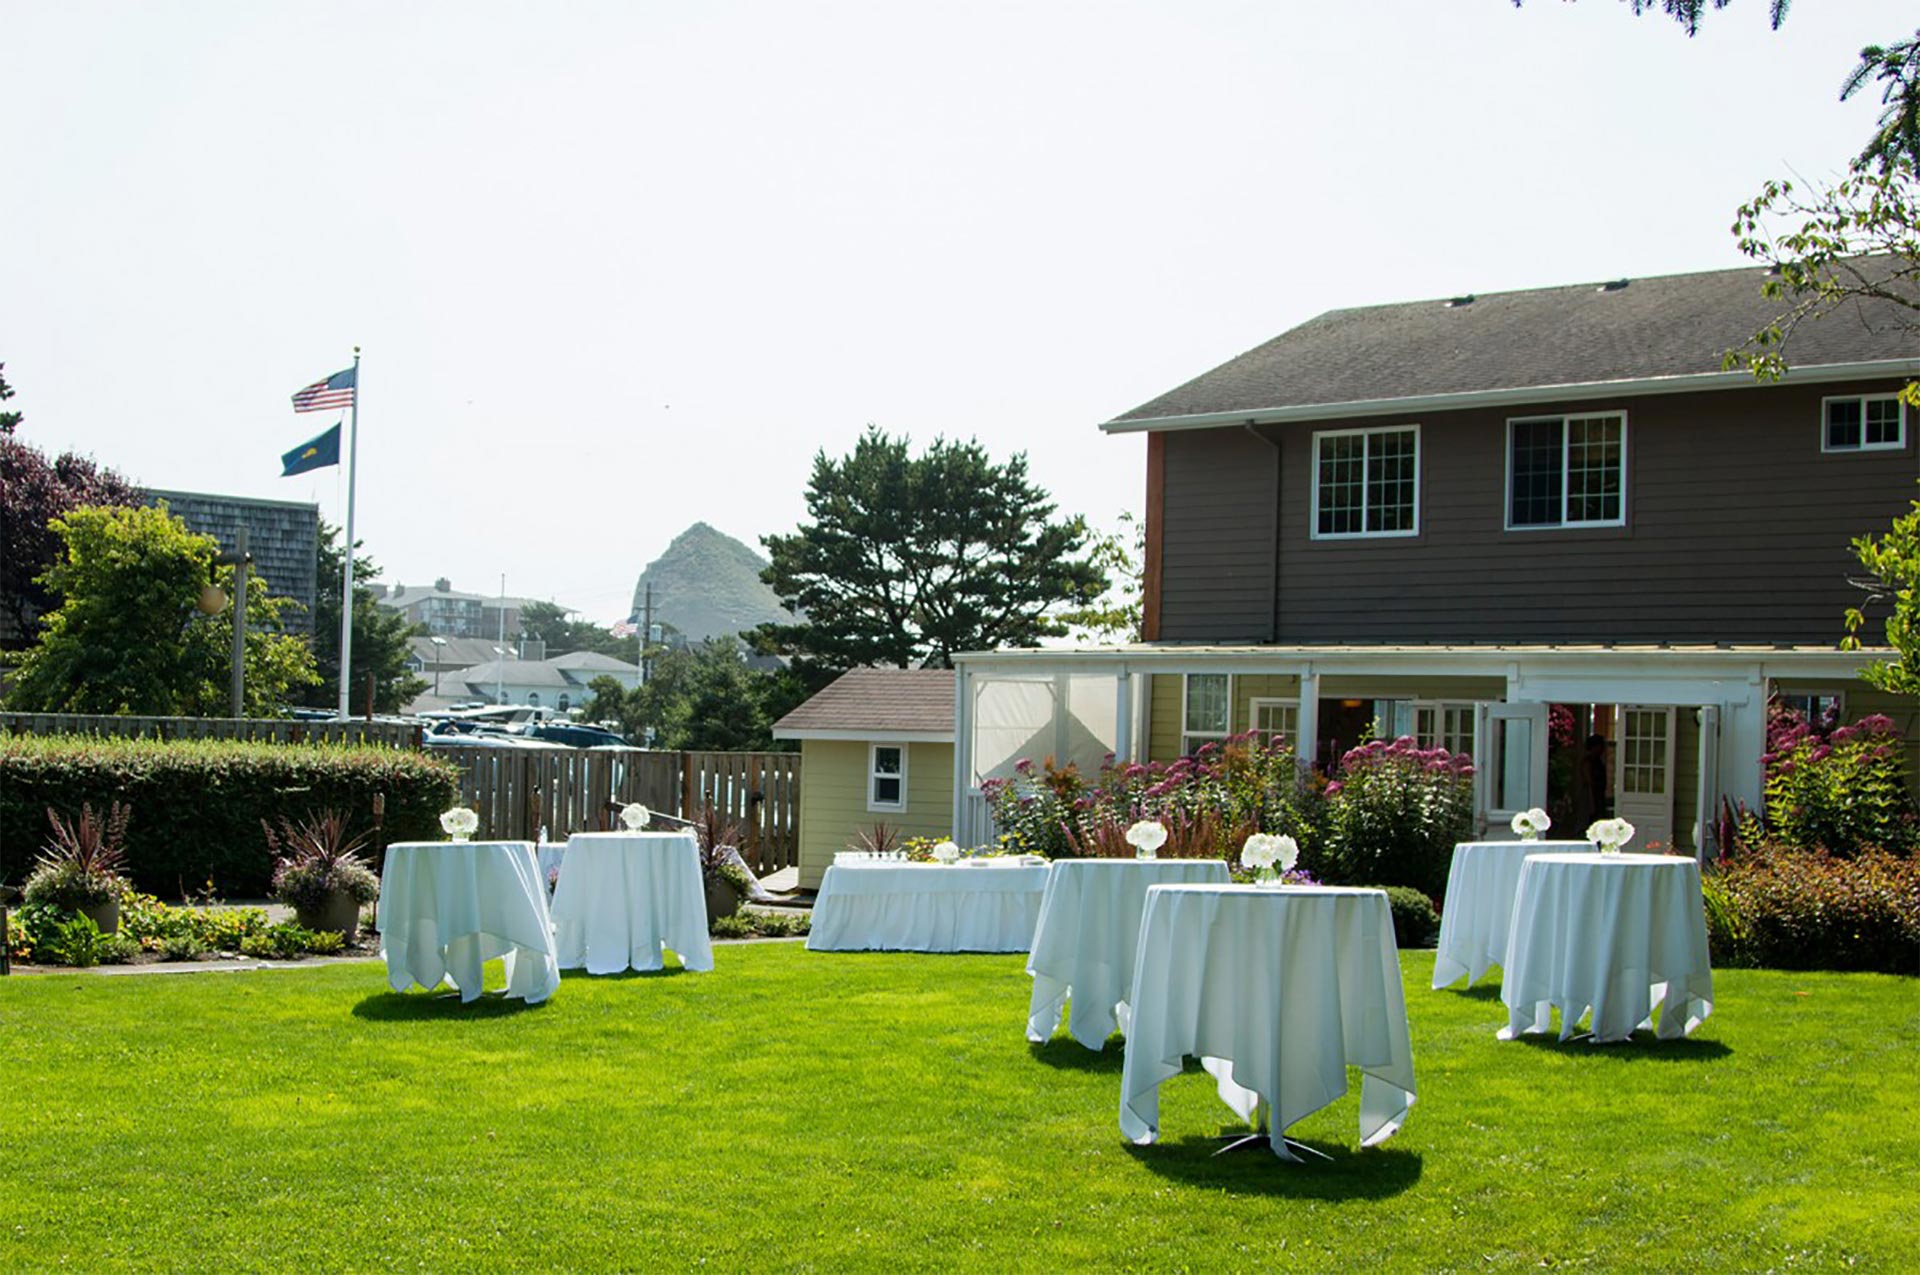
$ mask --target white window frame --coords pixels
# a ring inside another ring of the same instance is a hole
[[[1297,697],[1256,697],[1249,700],[1248,729],[1264,729],[1259,726],[1261,712],[1265,709],[1278,709],[1284,714],[1293,714],[1293,726],[1280,732],[1288,745],[1298,750],[1298,728],[1299,702]]]
[[[1420,535],[1423,476],[1423,456],[1421,427],[1417,422],[1394,425],[1356,429],[1315,431],[1311,437],[1313,463],[1311,476],[1309,533],[1312,540],[1343,540],[1408,538]],[[1372,531],[1363,529],[1367,519],[1366,478],[1367,456],[1362,459],[1362,501],[1360,514],[1363,530],[1350,532],[1321,532],[1319,525],[1321,506],[1321,441],[1330,437],[1372,436],[1410,432],[1413,436],[1413,494],[1411,526],[1404,530]]]
[[[1869,452],[1883,452],[1904,451],[1907,445],[1906,404],[1897,393],[1826,396],[1822,398],[1819,424],[1821,451],[1826,454],[1848,455]],[[1853,402],[1859,404],[1861,411],[1861,442],[1853,446],[1831,446],[1828,416],[1829,405],[1836,402]],[[1870,401],[1894,401],[1897,407],[1898,438],[1894,443],[1869,443],[1866,438],[1866,406]]]
[[[1570,529],[1621,527],[1626,526],[1629,497],[1628,472],[1629,424],[1625,410],[1612,411],[1568,412],[1507,418],[1504,458],[1505,478],[1503,501],[1503,526],[1509,532],[1552,532]],[[1617,418],[1620,427],[1619,490],[1619,516],[1604,520],[1572,520],[1567,517],[1570,488],[1568,480],[1569,444],[1566,423],[1572,419]],[[1514,481],[1513,434],[1515,425],[1555,422],[1561,422],[1561,517],[1559,522],[1516,524],[1513,520],[1512,495]],[[1822,427],[1824,432],[1824,408]]]
[[[869,742],[869,757],[866,784],[866,807],[869,812],[900,812],[906,810],[908,798],[909,745],[905,743],[881,742]],[[897,802],[889,803],[878,801],[875,796],[876,782],[880,778],[899,779],[899,794]],[[877,751],[882,748],[897,750],[899,757],[899,769],[897,774],[879,772],[877,765]]]
[[[1191,756],[1198,747],[1207,742],[1223,742],[1233,734],[1234,676],[1229,673],[1209,673],[1195,674],[1182,674],[1182,696],[1180,722],[1181,756]],[[1227,711],[1225,729],[1218,733],[1209,731],[1191,732],[1187,730],[1190,681],[1195,676],[1224,677],[1226,684],[1226,705]]]

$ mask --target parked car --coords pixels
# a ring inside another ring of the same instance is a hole
[[[528,725],[523,732],[529,737],[580,748],[603,746],[624,746],[627,742],[617,733],[601,727],[576,723],[549,722]]]

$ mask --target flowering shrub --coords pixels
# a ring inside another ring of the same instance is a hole
[[[1904,852],[1920,844],[1920,829],[1904,777],[1904,740],[1892,721],[1884,715],[1872,715],[1853,725],[1824,729],[1787,710],[1773,713],[1769,723],[1765,794],[1767,826],[1775,838],[1802,849],[1822,849],[1845,857],[1871,846]]]
[[[1870,849],[1846,859],[1819,852],[1771,847],[1726,862],[1704,882],[1711,958],[1718,965],[1914,974],[1920,967],[1920,861]]]
[[[1167,839],[1157,852],[1163,857],[1233,857],[1249,834],[1261,832],[1292,834],[1304,845],[1310,841],[1318,804],[1313,788],[1303,786],[1295,752],[1280,735],[1247,731],[1220,744],[1205,744],[1194,757],[1167,762],[1119,763],[1109,754],[1092,784],[1071,764],[1058,768],[1050,757],[1038,768],[1023,759],[1010,779],[990,780],[982,787],[998,829],[1011,849],[1054,857],[1134,857],[1134,847],[1126,841],[1127,830],[1140,821],[1157,821],[1167,830]]]
[[[1408,736],[1390,742],[1374,741],[1352,749],[1342,757],[1335,781],[1328,785],[1321,871],[1328,879],[1340,882],[1378,882],[1409,886],[1435,898],[1443,892],[1455,842],[1467,839],[1473,828],[1473,768],[1469,757],[1440,748],[1422,749]]]

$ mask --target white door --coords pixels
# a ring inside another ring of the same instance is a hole
[[[1547,796],[1548,704],[1495,703],[1487,706],[1487,730],[1477,733],[1485,745],[1475,764],[1484,784],[1482,796],[1490,836],[1508,836],[1513,815],[1533,807],[1545,807]]]
[[[1674,735],[1675,711],[1672,707],[1625,705],[1619,707],[1619,728],[1615,742],[1614,813],[1634,825],[1637,834],[1628,849],[1643,852],[1656,843],[1669,849],[1673,842]]]

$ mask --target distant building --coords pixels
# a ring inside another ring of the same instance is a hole
[[[272,595],[291,599],[300,605],[282,613],[287,631],[311,635],[316,598],[319,515],[317,504],[154,489],[145,492],[151,504],[163,503],[193,531],[216,538],[223,552],[235,552],[239,527],[247,527],[254,572],[263,579]]]
[[[424,661],[415,668],[434,681],[434,686],[408,706],[410,712],[434,711],[476,701],[533,705],[565,711],[583,706],[590,697],[589,683],[602,676],[611,676],[628,690],[640,685],[640,669],[636,665],[608,656],[581,651],[547,659],[498,659],[491,655],[493,644],[443,638],[446,653],[483,648],[490,652],[487,660],[465,667],[436,671]],[[433,638],[414,638],[414,660],[422,660],[421,643],[432,644]]]
[[[516,638],[520,631],[520,611],[531,599],[477,594],[454,590],[447,578],[441,577],[430,587],[394,585],[376,598],[380,605],[403,612],[411,623],[424,626],[429,633],[450,638]]]

